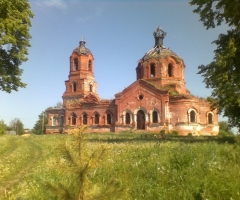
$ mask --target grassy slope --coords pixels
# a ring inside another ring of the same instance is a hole
[[[148,135],[116,134],[107,134],[101,135],[93,134],[87,136],[88,138],[84,147],[84,163],[92,154],[92,152],[99,152],[103,145],[107,150],[102,158],[96,157],[89,167],[85,186],[86,199],[169,199],[240,199],[240,147],[236,144],[209,142],[204,139],[196,138],[183,139],[182,141],[169,141],[156,139]],[[77,158],[76,144],[73,136],[63,135],[47,135],[43,136],[32,136],[28,138],[24,138],[16,136],[0,136],[0,199],[74,199],[78,193],[78,171],[75,165]]]

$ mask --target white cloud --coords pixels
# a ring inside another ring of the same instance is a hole
[[[62,0],[46,0],[41,3],[45,5],[45,6],[58,8],[59,9],[65,9],[67,7],[66,3]]]

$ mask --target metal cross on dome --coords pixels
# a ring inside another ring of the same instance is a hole
[[[153,34],[155,38],[158,37],[156,38],[160,37],[164,38],[166,36],[166,32],[163,31],[160,26],[154,31],[154,33]]]

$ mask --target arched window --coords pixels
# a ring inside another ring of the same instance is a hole
[[[196,123],[196,114],[194,110],[193,110],[191,111],[190,112],[190,122],[192,123]]]
[[[155,77],[155,64],[151,64],[150,67],[150,77]]]
[[[75,81],[73,84],[73,92],[76,92],[77,88],[77,83]]]
[[[208,124],[213,124],[213,114],[212,113],[208,113]]]
[[[99,114],[97,112],[95,115],[95,124],[99,124]]]
[[[87,119],[88,117],[86,113],[84,113],[83,116],[83,124],[86,125],[87,125]]]
[[[64,115],[60,116],[59,121],[59,125],[62,126],[63,126],[64,122],[64,116],[62,116]]]
[[[170,63],[168,66],[168,75],[169,77],[173,77],[173,65]]]
[[[158,123],[158,113],[155,111],[153,111],[152,116],[152,122],[154,123]]]
[[[92,72],[92,62],[93,61],[89,60],[88,65],[88,71]]]
[[[76,118],[77,118],[76,114],[73,114],[71,118],[72,120],[72,125],[76,125]]]
[[[92,92],[92,89],[93,87],[91,83],[89,86],[89,91]]]
[[[78,70],[78,59],[76,57],[74,60],[74,71]]]
[[[56,117],[54,116],[52,116],[52,126],[56,126]]]
[[[130,124],[130,114],[128,113],[126,113],[126,120],[125,118],[126,122],[124,123],[129,124]]]
[[[111,114],[108,113],[107,116],[107,124],[111,124]]]

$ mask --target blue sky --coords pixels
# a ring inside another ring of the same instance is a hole
[[[205,88],[202,77],[197,74],[199,65],[209,63],[213,60],[215,45],[210,43],[217,38],[219,33],[226,32],[227,26],[222,26],[207,31],[199,20],[199,15],[192,12],[194,8],[188,4],[188,0],[158,0],[154,1],[136,0],[64,0],[30,0],[31,7],[35,16],[32,20],[32,27],[29,29],[32,37],[28,56],[29,60],[21,65],[23,71],[22,81],[27,83],[27,87],[16,92],[8,93],[0,91],[0,119],[2,119],[8,124],[13,118],[19,118],[23,123],[26,128],[32,128],[38,119],[38,115],[48,107],[56,105],[57,102],[62,101],[62,95],[65,90],[65,82],[68,78],[69,70],[69,58],[74,48],[78,46],[83,35],[86,41],[86,47],[90,49],[94,57],[95,79],[98,83],[98,93],[101,98],[107,99],[114,98],[114,94],[122,90],[136,80],[136,76],[135,69],[139,60],[152,48],[154,44],[153,32],[159,25],[167,34],[164,40],[164,46],[172,50],[184,59],[186,67],[185,71],[186,85],[192,94],[197,96],[206,97],[210,95],[210,90]]]

